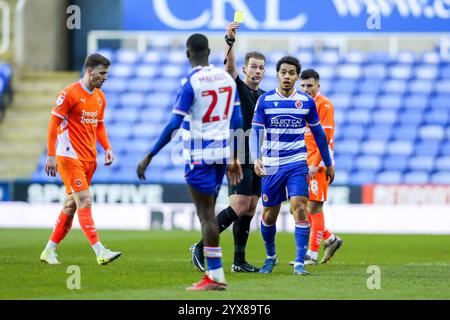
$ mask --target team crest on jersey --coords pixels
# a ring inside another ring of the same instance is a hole
[[[98,103],[100,107],[103,103],[102,99],[100,98],[99,97],[98,102]]]
[[[79,187],[82,185],[82,181],[80,179],[76,179],[78,180],[75,180],[75,184],[78,188]]]
[[[263,194],[263,200],[264,202],[268,202],[268,200],[269,200],[267,195],[265,194]]]
[[[295,107],[299,109],[301,109],[303,106],[303,102],[299,100],[295,102]]]
[[[58,107],[62,105],[65,99],[65,96],[63,95],[59,95],[56,102],[56,106]]]

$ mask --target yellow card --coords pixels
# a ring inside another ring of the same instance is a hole
[[[244,21],[244,12],[242,11],[236,11],[234,17],[234,22],[241,23],[245,22]]]

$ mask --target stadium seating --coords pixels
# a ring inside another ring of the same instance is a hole
[[[330,98],[335,107],[336,133],[335,142],[336,184],[356,184],[379,183],[388,184],[411,183],[450,183],[450,64],[433,51],[418,54],[413,52],[399,52],[395,58],[387,52],[350,52],[343,56],[331,46],[320,52],[314,52],[314,46],[304,45],[295,55],[299,57],[304,68],[315,68],[321,75],[322,92]],[[115,51],[105,49],[100,52],[111,58],[113,63],[109,79],[104,86],[108,104],[107,126],[111,141],[117,155],[117,162],[112,169],[99,169],[93,180],[99,182],[113,181],[136,182],[135,168],[139,160],[158,137],[170,116],[171,110],[181,78],[189,69],[183,50],[168,51],[162,44],[142,54],[126,49]],[[150,182],[161,183],[183,183],[184,177],[182,163],[173,164],[172,149],[176,144],[172,143],[155,157],[148,177]],[[267,52],[267,72],[260,88],[270,90],[277,86],[275,63],[287,52]],[[36,181],[46,179],[41,173],[45,160],[43,156],[33,177]],[[212,64],[221,64],[223,57],[218,54],[211,57]],[[242,57],[238,57],[238,64],[242,65]]]

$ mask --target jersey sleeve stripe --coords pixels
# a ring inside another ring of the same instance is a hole
[[[308,123],[309,126],[316,126],[320,124],[320,121],[317,122],[313,124],[310,124]]]
[[[52,111],[51,113],[56,116],[64,120],[65,118],[66,117],[60,114],[55,111]]]
[[[333,129],[333,126],[322,126],[324,130],[325,129]]]
[[[253,121],[252,120],[252,125],[264,127],[264,123]]]
[[[188,115],[188,113],[178,109],[174,109],[172,112],[176,114],[178,114],[184,116]]]

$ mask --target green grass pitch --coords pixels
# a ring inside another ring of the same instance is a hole
[[[232,232],[225,231],[220,239],[224,254],[223,262],[229,289],[223,292],[186,292],[185,288],[200,279],[201,275],[191,266],[189,247],[199,239],[200,232],[172,231],[100,231],[102,242],[113,250],[122,250],[122,258],[106,266],[97,265],[94,254],[80,230],[72,230],[60,247],[58,253],[62,265],[52,266],[40,263],[39,256],[50,235],[51,230],[23,230],[0,229],[0,299],[114,299],[189,300],[206,299],[235,300],[374,299],[450,299],[449,281],[450,269],[449,236],[401,235],[357,235],[343,234],[344,244],[329,264],[307,267],[312,276],[304,277],[294,276],[288,262],[294,258],[295,253],[293,233],[277,233],[277,251],[280,263],[270,275],[234,273],[230,272],[233,250]],[[265,255],[264,246],[259,232],[252,232],[248,243],[247,260],[261,267]],[[371,275],[366,272],[369,265],[380,266],[381,288],[369,290],[367,286],[368,279]],[[71,275],[66,269],[71,265],[79,266],[81,289],[68,290],[66,282]]]

